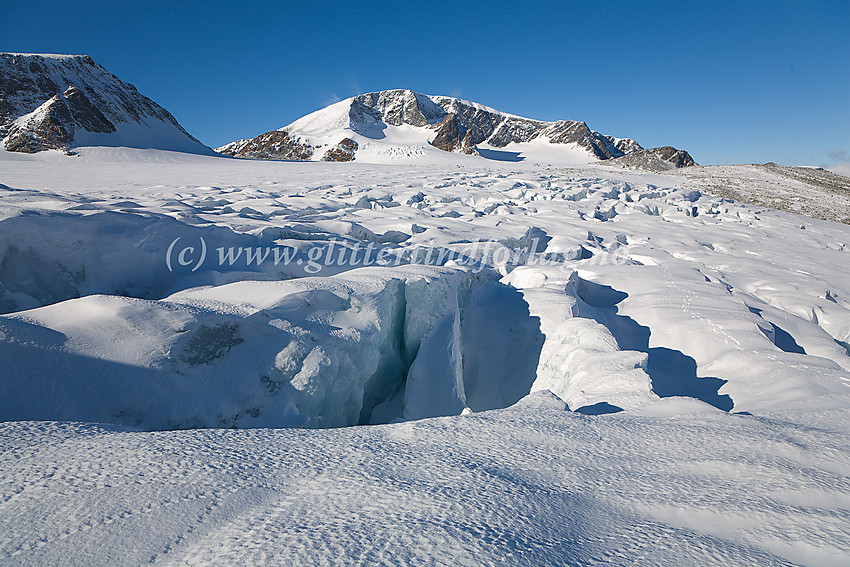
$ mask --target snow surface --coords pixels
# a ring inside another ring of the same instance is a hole
[[[444,152],[441,161],[405,165],[261,162],[127,148],[82,148],[79,156],[0,154],[0,491],[0,565],[222,564],[553,565],[842,565],[850,563],[850,227],[714,197],[676,174],[646,174],[603,167],[542,168],[531,162],[486,162]],[[255,261],[266,249],[289,255],[285,262]],[[365,262],[366,249],[383,261]]]

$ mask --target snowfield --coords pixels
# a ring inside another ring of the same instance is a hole
[[[828,218],[843,218],[848,202],[833,186],[804,194],[806,171],[788,180],[761,165],[650,174],[591,164],[566,168],[445,153],[437,163],[412,151],[398,164],[261,162],[151,150],[84,148],[73,158],[54,152],[0,155],[0,565],[598,565],[846,565],[850,556],[850,226],[732,201],[717,188],[734,177],[731,193]]]
[[[841,565],[847,563],[848,519],[847,409],[830,410],[803,417],[796,411],[757,417],[732,415],[703,406],[662,402],[645,412],[590,416],[569,412],[549,394],[538,392],[510,409],[382,426],[321,430],[264,429],[133,432],[98,425],[48,422],[12,422],[0,428],[3,451],[2,554],[7,565],[338,565]]]

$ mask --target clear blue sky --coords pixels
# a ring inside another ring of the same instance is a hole
[[[686,149],[701,163],[777,162],[787,164],[831,165],[850,161],[850,1],[825,2],[590,2],[584,3],[323,1],[214,3],[210,2],[53,2],[6,0],[0,2],[0,51],[86,54],[172,112],[185,128],[210,147],[277,128],[338,99],[386,88],[409,88],[423,93],[455,95],[532,119],[584,119],[593,129],[616,136],[636,138],[643,146],[672,145]]]

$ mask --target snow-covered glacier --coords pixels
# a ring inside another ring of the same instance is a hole
[[[73,159],[55,151],[23,156],[0,151],[0,354],[0,564],[395,564],[546,565],[561,564],[840,565],[850,560],[850,282],[850,226],[731,201],[680,173],[650,174],[597,165],[550,169],[450,153],[441,161],[398,164],[261,162],[151,150],[84,148]]]

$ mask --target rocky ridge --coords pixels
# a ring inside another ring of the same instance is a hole
[[[253,159],[270,160],[281,159],[285,160],[306,161],[310,159],[314,152],[314,148],[310,145],[302,142],[285,130],[274,130],[260,135],[252,139],[238,140],[215,150],[220,153],[227,156]]]
[[[656,171],[664,171],[697,165],[688,152],[684,150],[679,150],[671,146],[664,146],[655,148],[634,150],[622,156],[605,161],[605,165],[615,165],[628,168]]]

